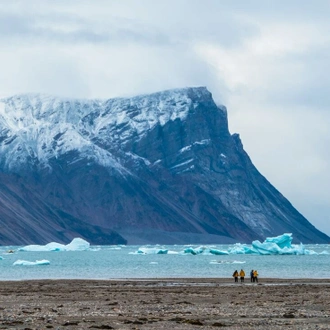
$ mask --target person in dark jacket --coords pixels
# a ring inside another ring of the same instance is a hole
[[[237,281],[238,283],[238,277],[239,275],[237,270],[235,270],[232,276],[234,277],[236,283]]]
[[[252,269],[250,273],[250,278],[251,282],[254,282],[254,277],[253,273],[254,275],[254,270]]]

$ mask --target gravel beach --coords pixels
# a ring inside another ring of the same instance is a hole
[[[308,280],[304,279],[298,280],[261,279],[258,283],[233,283],[233,279],[157,279],[137,280],[125,279],[121,280],[52,280],[0,281],[0,329],[153,329],[317,329],[330,329],[330,280]]]

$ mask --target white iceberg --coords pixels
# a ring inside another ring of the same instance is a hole
[[[43,265],[48,265],[51,263],[47,260],[36,260],[35,262],[23,260],[18,260],[13,263],[14,266],[20,265],[25,266]]]
[[[59,243],[53,242],[49,243],[45,245],[30,245],[20,248],[19,247],[19,251],[27,251],[31,252],[31,251],[35,252],[46,251],[84,251],[89,249],[90,247],[90,243],[80,238],[74,238],[69,244],[65,245]]]
[[[65,246],[66,249],[64,250],[69,251],[84,251],[89,249],[91,244],[81,238],[74,238],[70,243]]]

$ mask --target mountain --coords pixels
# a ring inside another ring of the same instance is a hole
[[[93,244],[197,243],[222,243],[245,242],[291,232],[297,242],[312,243],[328,243],[330,238],[315,228],[259,173],[244,150],[239,134],[229,134],[226,107],[215,104],[210,92],[204,87],[171,90],[129,98],[118,98],[106,100],[72,100],[37,94],[19,95],[0,100],[0,221],[1,225],[0,244],[43,244],[53,241],[67,243],[74,237],[81,237]]]

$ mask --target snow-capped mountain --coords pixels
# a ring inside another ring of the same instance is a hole
[[[244,241],[291,232],[297,240],[305,242],[329,242],[329,237],[315,229],[256,169],[245,152],[238,134],[229,134],[226,108],[215,104],[209,91],[205,87],[179,89],[128,98],[120,98],[105,100],[80,100],[62,99],[46,95],[20,95],[0,100],[0,220],[4,229],[0,237],[1,244],[44,243],[54,240],[65,242],[79,235],[93,243],[145,243],[222,242]]]

